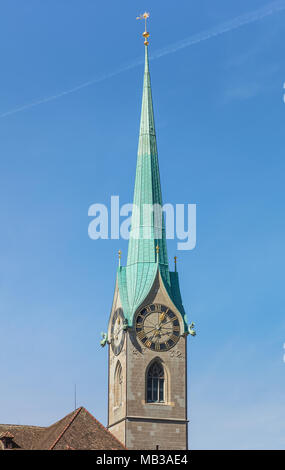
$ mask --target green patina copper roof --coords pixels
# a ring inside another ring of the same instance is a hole
[[[126,317],[131,326],[134,313],[147,296],[154,282],[158,270],[159,268],[164,285],[171,298],[182,314],[186,325],[185,313],[182,305],[177,273],[169,273],[164,219],[157,220],[153,212],[145,212],[144,208],[156,205],[162,206],[162,200],[159,169],[154,119],[148,56],[148,47],[145,45],[145,66],[139,140],[133,206],[131,230],[128,249],[127,266],[118,268],[118,285],[123,308]],[[160,247],[157,255],[156,245]]]
[[[156,238],[159,227],[155,223],[153,214],[143,217],[143,213],[144,205],[152,205],[157,204],[162,206],[162,201],[157,149],[154,119],[150,78],[148,60],[148,48],[146,45],[145,50],[145,66],[142,104],[140,128],[137,163],[132,216],[132,227],[128,250],[127,266],[135,265],[137,270],[139,263],[156,263],[156,246],[159,245],[159,263],[168,268],[168,263],[164,223],[162,226],[162,236],[160,240]]]

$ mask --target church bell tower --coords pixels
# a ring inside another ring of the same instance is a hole
[[[116,278],[115,292],[109,321],[108,332],[101,344],[108,344],[108,429],[114,435],[129,449],[186,450],[188,445],[187,392],[187,334],[196,334],[188,325],[181,297],[175,257],[175,269],[172,273],[169,269],[164,219],[160,210],[148,211],[145,207],[162,208],[162,201],[153,108],[148,56],[149,34],[145,27],[144,37],[145,53],[145,63],[140,127],[131,229],[126,266],[122,266],[120,258]],[[147,21],[148,13],[141,16]]]

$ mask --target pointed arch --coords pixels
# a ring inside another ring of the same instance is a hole
[[[122,367],[120,362],[119,359],[116,365],[114,376],[114,406],[119,408],[122,404],[122,394],[123,378]]]
[[[166,403],[167,399],[167,374],[164,366],[160,358],[154,358],[148,366],[146,370],[146,375],[145,379],[146,383],[146,403]]]

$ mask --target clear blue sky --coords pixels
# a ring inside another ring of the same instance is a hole
[[[99,347],[100,333],[106,329],[113,294],[118,248],[122,249],[124,263],[127,249],[127,241],[93,241],[88,238],[88,207],[97,202],[109,204],[110,195],[120,195],[122,203],[131,202],[134,182],[143,72],[142,64],[60,98],[7,115],[9,111],[58,94],[89,81],[113,72],[143,57],[142,24],[134,19],[140,12],[150,11],[151,53],[269,4],[264,0],[213,0],[154,1],[96,2],[92,0],[11,0],[1,3],[0,20],[0,193],[1,215],[0,248],[0,338],[1,354],[0,423],[48,425],[71,411],[74,405],[74,382],[77,386],[78,401],[106,425],[107,407],[107,350]],[[164,203],[197,203],[197,245],[194,251],[175,253],[176,242],[169,243],[169,260],[177,253],[183,299],[188,316],[197,323],[198,336],[189,340],[189,393],[190,447],[194,449],[285,448],[285,364],[283,360],[285,336],[284,301],[284,119],[283,84],[285,80],[285,57],[284,53],[285,9],[261,19],[150,61],[163,195]]]

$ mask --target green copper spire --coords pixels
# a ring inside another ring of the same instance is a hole
[[[128,249],[127,270],[128,297],[133,308],[137,306],[143,301],[150,289],[157,271],[158,264],[165,281],[170,284],[164,223],[161,212],[162,200],[158,160],[150,77],[148,58],[148,46],[145,45],[145,65],[142,102],[138,152],[135,185],[132,218],[132,224]],[[159,249],[155,250],[158,245]]]
[[[152,98],[148,58],[148,47],[145,45],[145,66],[139,138],[137,164],[133,205],[132,220],[132,225],[128,250],[128,255],[127,266],[140,263],[156,263],[156,246],[159,245],[159,264],[168,268],[168,264],[165,231],[163,220],[159,215],[159,208],[162,207],[162,201],[157,149],[154,119]],[[156,211],[149,212],[156,207]]]
[[[181,312],[184,317],[185,313],[182,306],[177,273],[169,273],[164,219],[162,215],[162,199],[156,139],[148,55],[148,42],[146,37],[145,48],[145,64],[140,126],[136,172],[131,229],[126,267],[120,266],[118,270],[118,280],[119,290],[124,312],[130,325],[132,323],[133,315],[149,293],[159,270],[164,285],[170,296]]]

